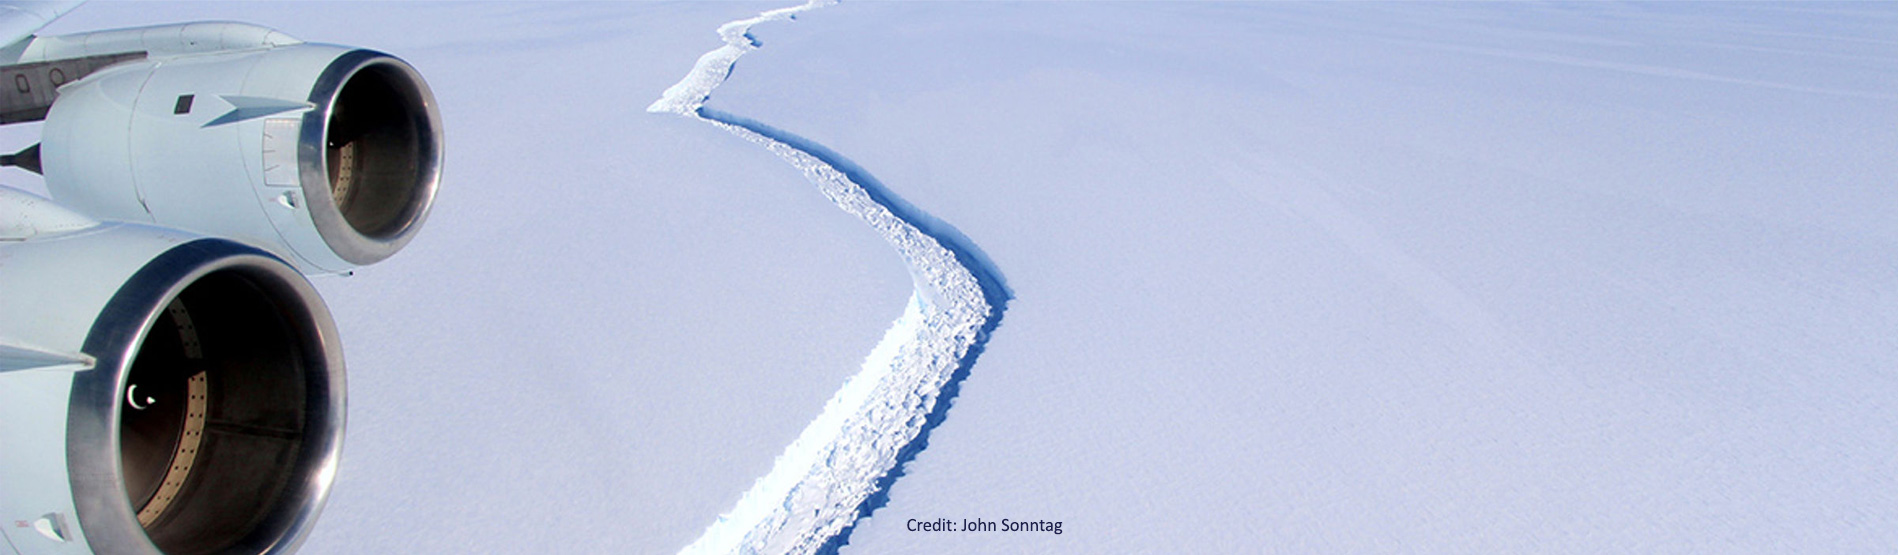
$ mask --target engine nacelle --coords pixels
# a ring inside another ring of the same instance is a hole
[[[62,218],[52,220],[55,237],[0,242],[0,315],[35,317],[31,326],[9,326],[6,340],[13,362],[43,353],[46,364],[0,368],[0,498],[0,535],[23,553],[285,553],[293,550],[311,528],[328,494],[340,452],[345,410],[344,368],[336,329],[326,308],[306,279],[281,258],[242,243],[134,224],[104,224],[76,231]]]
[[[147,222],[235,239],[279,253],[307,273],[339,272],[380,261],[402,248],[420,228],[429,211],[440,177],[443,152],[441,123],[434,98],[420,75],[408,63],[384,53],[330,45],[300,43],[229,51],[156,57],[111,65],[61,87],[43,125],[41,159],[47,188],[60,203],[101,219]]]

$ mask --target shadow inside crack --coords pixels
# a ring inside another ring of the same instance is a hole
[[[996,266],[978,246],[955,227],[915,207],[894,193],[867,171],[847,158],[813,141],[755,120],[701,106],[697,113],[706,119],[743,128],[809,154],[837,170],[852,182],[862,187],[873,201],[883,206],[899,219],[933,238],[952,254],[975,278],[982,289],[986,300],[993,306],[1012,298],[1012,293]]]

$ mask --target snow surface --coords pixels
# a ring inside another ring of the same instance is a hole
[[[765,44],[706,105],[791,130],[843,154],[981,243],[1017,295],[941,426],[890,491],[889,503],[855,526],[846,551],[1295,552],[1681,552],[1885,551],[1898,544],[1893,369],[1898,367],[1898,192],[1892,189],[1898,133],[1893,5],[925,4],[846,4],[753,32]],[[909,532],[911,519],[1062,520],[1064,534]]]
[[[954,230],[1009,280],[1008,312],[922,442],[839,542],[844,552],[1888,552],[1898,541],[1898,187],[1898,4],[875,3],[851,2],[752,27],[755,43],[703,107],[821,162]],[[723,42],[719,27],[794,4],[129,4],[96,2],[55,23],[55,33],[193,19],[232,19],[278,27],[302,39],[377,47],[411,60],[435,86],[449,130],[449,175],[429,227],[403,254],[351,277],[318,280],[342,329],[351,369],[350,433],[334,496],[305,552],[675,552],[703,536],[786,452],[915,304],[911,262],[770,150],[701,121],[643,110]],[[1060,520],[1063,532],[910,532],[910,520]]]

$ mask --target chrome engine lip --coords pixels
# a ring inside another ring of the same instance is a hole
[[[382,52],[356,48],[340,55],[327,66],[315,81],[308,100],[316,107],[303,115],[297,150],[301,189],[310,206],[309,213],[319,235],[335,254],[344,261],[359,266],[371,264],[387,258],[405,246],[421,228],[432,206],[441,178],[443,155],[441,119],[435,97],[420,73],[404,60]],[[416,201],[393,233],[380,238],[363,234],[346,220],[332,195],[327,160],[328,125],[334,105],[344,86],[359,72],[377,66],[389,68],[404,76],[419,99],[422,109],[411,115],[419,119],[417,127],[426,130],[419,139],[422,182],[418,186]]]
[[[120,456],[120,398],[140,345],[167,305],[193,283],[214,272],[238,270],[272,293],[297,301],[284,315],[299,320],[306,344],[314,346],[305,353],[305,365],[324,382],[310,391],[312,410],[309,428],[291,476],[300,482],[286,486],[270,514],[232,547],[254,553],[278,554],[294,552],[310,532],[328,498],[340,458],[346,418],[345,370],[338,332],[325,304],[308,281],[285,261],[264,251],[225,239],[198,239],[171,248],[144,265],[108,301],[86,337],[83,350],[98,360],[93,370],[75,374],[68,408],[66,457],[77,521],[89,548],[96,553],[163,554],[144,531],[127,496]]]

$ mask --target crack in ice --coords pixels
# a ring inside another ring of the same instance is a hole
[[[903,203],[855,165],[811,141],[751,120],[703,108],[712,91],[728,78],[738,58],[759,46],[748,32],[756,24],[795,18],[796,14],[834,4],[834,0],[811,0],[808,4],[764,12],[755,17],[730,22],[717,29],[725,45],[702,56],[691,72],[646,109],[650,112],[678,114],[710,123],[772,152],[796,168],[837,206],[871,226],[902,255],[916,287],[905,309],[861,365],[812,421],[729,511],[719,517],[684,553],[770,553],[809,552],[838,546],[856,520],[874,509],[903,464],[921,449],[931,428],[943,419],[947,401],[998,323],[1008,294],[992,264],[958,232]]]

